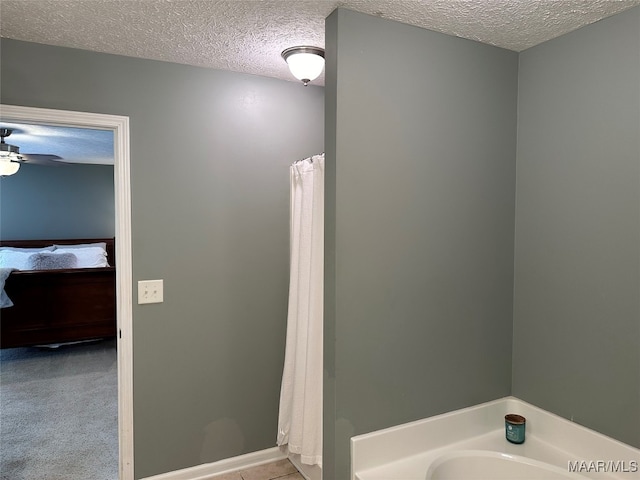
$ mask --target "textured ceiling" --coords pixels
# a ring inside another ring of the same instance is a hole
[[[27,154],[34,154],[57,155],[66,163],[76,163],[114,165],[113,140],[113,132],[109,130],[87,129],[83,128],[10,123],[6,122],[0,122],[0,128],[7,128],[12,129],[11,135],[5,139],[6,143],[19,147],[20,153]]]
[[[289,46],[305,44],[324,47],[324,19],[338,6],[518,51],[538,44],[636,5],[640,5],[639,0],[300,0],[0,0],[0,36],[34,42],[248,73],[294,81],[279,53]],[[323,84],[325,78],[321,77],[314,84]]]
[[[287,0],[0,0],[0,36],[33,42],[247,73],[295,81],[279,54],[283,49],[296,45],[324,46],[324,20],[338,6],[517,51],[522,50],[640,4],[639,0]],[[4,124],[18,129],[7,142],[18,145],[23,153],[57,154],[68,162],[113,164],[113,160],[111,132]],[[314,84],[324,85],[323,74]]]

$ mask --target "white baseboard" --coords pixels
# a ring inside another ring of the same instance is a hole
[[[217,462],[201,465],[148,477],[142,480],[207,480],[212,476],[248,468],[286,458],[277,446],[272,448],[263,450],[221,460]]]

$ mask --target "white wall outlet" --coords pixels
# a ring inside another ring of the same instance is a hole
[[[161,303],[163,302],[163,279],[158,280],[152,280],[138,281],[138,304]]]

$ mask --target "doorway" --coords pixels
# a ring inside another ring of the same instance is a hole
[[[111,130],[114,138],[115,237],[116,250],[118,254],[116,258],[116,302],[117,322],[118,418],[119,480],[133,480],[133,354],[132,331],[132,278],[131,237],[130,164],[129,141],[129,117],[111,115],[6,105],[0,105],[0,119],[7,122],[18,123],[25,123]]]

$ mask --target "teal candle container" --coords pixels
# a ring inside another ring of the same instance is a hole
[[[515,414],[506,414],[505,417],[505,429],[506,439],[510,442],[516,444],[520,444],[524,443],[525,439],[525,434],[526,420],[523,416]]]

